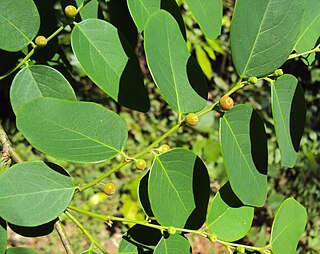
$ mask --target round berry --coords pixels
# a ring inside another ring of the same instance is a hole
[[[116,190],[116,186],[112,183],[109,183],[105,185],[103,190],[105,191],[103,192],[109,196],[113,195],[114,194]]]
[[[256,77],[250,77],[248,80],[249,83],[253,85],[257,83],[258,82],[258,78]]]
[[[278,76],[282,76],[284,74],[282,69],[277,69],[274,73],[274,75],[278,77]]]
[[[70,18],[74,18],[76,16],[77,12],[77,11],[76,7],[72,5],[68,5],[67,7],[66,5],[65,12],[66,16]]]
[[[138,159],[135,163],[136,168],[140,170],[144,170],[146,167],[146,161],[142,159]]]
[[[210,234],[208,237],[211,242],[216,242],[217,240],[217,236],[214,234]]]
[[[245,248],[242,246],[238,246],[237,248],[237,252],[241,253],[245,253]]]
[[[42,36],[37,36],[35,40],[36,45],[39,47],[45,47],[47,45],[47,41],[46,37]]]
[[[197,115],[193,113],[189,113],[186,118],[186,121],[188,125],[193,126],[197,125],[198,121],[198,117]]]
[[[163,153],[169,151],[171,149],[169,145],[165,144],[164,144],[160,146],[159,149],[160,153]]]
[[[176,229],[174,227],[170,226],[167,230],[167,231],[170,235],[174,235],[176,233]]]
[[[233,107],[234,103],[233,99],[232,98],[228,96],[225,96],[221,98],[219,102],[220,108],[223,110],[229,110]]]

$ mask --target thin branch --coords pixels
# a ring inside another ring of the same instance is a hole
[[[61,222],[61,221],[58,220],[55,224],[55,229],[57,232],[64,247],[67,253],[68,254],[74,254],[74,252],[72,248],[72,246],[67,235]]]
[[[69,211],[65,211],[65,214],[79,227],[88,238],[92,244],[93,244],[101,250],[104,254],[108,254],[108,253],[100,244],[89,232],[80,222],[80,221],[77,220]]]
[[[21,157],[16,151],[8,137],[1,123],[0,124],[0,142],[3,148],[3,152],[10,156],[15,162],[19,163],[23,161]]]
[[[313,49],[305,52],[303,52],[299,54],[295,53],[290,55],[288,58],[288,60],[291,59],[306,55],[313,53],[315,53],[320,52],[320,44],[318,45]]]

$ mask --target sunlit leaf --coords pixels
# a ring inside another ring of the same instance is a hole
[[[68,173],[60,167],[54,164],[46,164],[41,161],[34,161],[16,164],[0,176],[0,216],[9,222],[19,226],[29,226],[27,227],[37,226],[51,221],[60,215],[66,209],[70,202],[74,192],[74,185]]]

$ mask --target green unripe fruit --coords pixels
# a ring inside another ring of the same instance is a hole
[[[36,45],[39,47],[45,47],[47,45],[47,41],[46,37],[42,36],[37,36],[35,40]]]
[[[282,76],[284,74],[282,69],[277,69],[274,73],[274,75],[278,77],[278,76]]]
[[[104,189],[104,193],[109,196],[113,195],[114,194],[116,190],[116,186],[112,183],[109,183],[105,185],[103,191]]]
[[[167,230],[167,231],[170,235],[174,235],[176,233],[176,229],[174,227],[170,226]]]
[[[250,77],[248,80],[249,83],[252,84],[256,84],[258,82],[258,78],[256,77]]]
[[[245,248],[242,246],[238,246],[237,249],[238,252],[241,253],[245,253]]]
[[[234,106],[234,102],[232,98],[228,96],[225,96],[221,98],[219,102],[219,105],[221,109],[227,111],[225,110],[229,110]]]
[[[146,161],[142,159],[138,159],[135,163],[136,168],[140,170],[144,170],[146,167]]]
[[[70,18],[74,18],[76,16],[77,12],[77,11],[76,7],[72,5],[68,5],[67,7],[66,5],[65,12],[66,16]]]
[[[197,125],[198,121],[198,117],[197,115],[193,113],[189,113],[186,118],[186,121],[188,125],[193,126]]]
[[[216,242],[217,240],[217,236],[214,234],[210,234],[208,237],[211,242]]]
[[[169,151],[171,149],[169,145],[165,144],[161,145],[159,148],[159,152],[162,153]]]

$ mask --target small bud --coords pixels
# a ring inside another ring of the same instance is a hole
[[[113,195],[114,194],[116,190],[116,186],[112,183],[109,183],[105,185],[103,191],[104,189],[104,193],[109,196]]]
[[[248,80],[249,83],[253,85],[257,83],[258,82],[258,78],[256,77],[250,77]]]
[[[278,77],[283,75],[284,74],[282,69],[277,69],[274,73],[275,76]]]
[[[170,226],[167,230],[167,231],[170,235],[174,235],[176,233],[176,229],[174,227]]]
[[[242,246],[238,246],[237,249],[238,252],[241,253],[245,253],[245,248]]]
[[[214,234],[210,234],[208,237],[211,242],[216,242],[217,240],[217,236]]]

